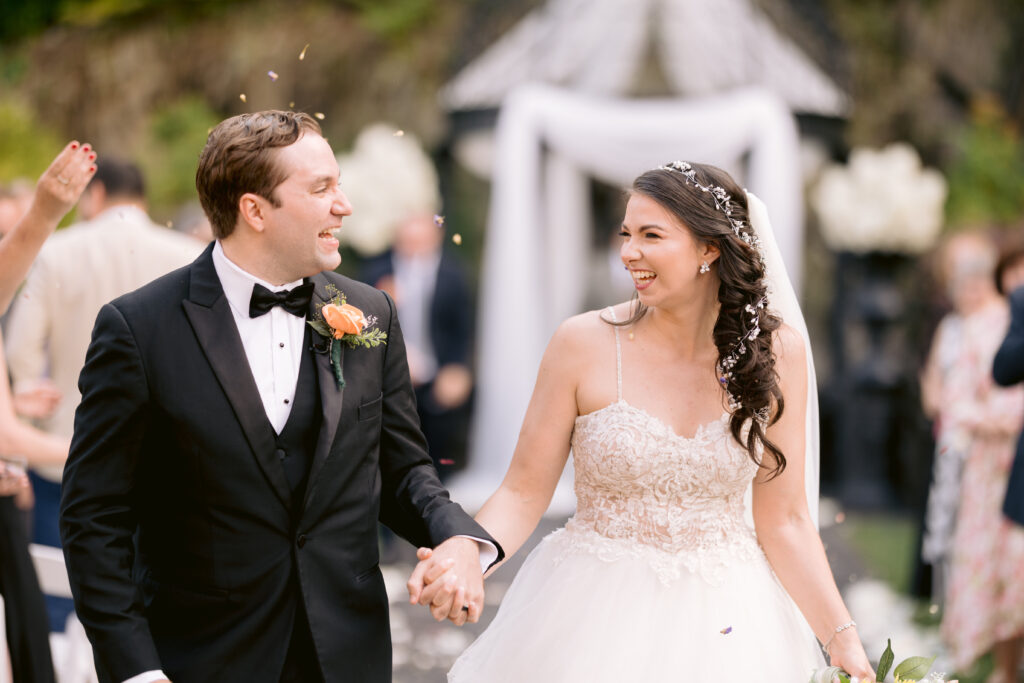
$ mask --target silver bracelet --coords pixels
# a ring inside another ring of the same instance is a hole
[[[836,636],[840,633],[850,628],[858,626],[855,621],[852,620],[835,628],[833,634],[823,646],[825,653],[831,657],[829,649],[831,644]]]

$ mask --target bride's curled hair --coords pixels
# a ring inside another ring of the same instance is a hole
[[[759,311],[760,335],[742,342],[746,351],[736,355],[738,340],[747,336],[751,328],[749,305],[756,309],[766,296],[765,268],[757,248],[736,234],[729,216],[717,205],[713,195],[692,184],[680,171],[659,168],[644,173],[633,182],[632,191],[652,199],[676,217],[698,241],[715,245],[721,254],[716,262],[720,283],[718,294],[720,308],[713,334],[718,353],[717,375],[730,355],[738,358],[729,375],[721,385],[740,405],[731,409],[730,433],[747,451],[753,461],[776,476],[785,469],[786,459],[781,450],[766,437],[766,426],[777,421],[782,412],[784,401],[779,385],[772,345],[773,333],[781,326],[782,320],[767,307]],[[731,217],[742,224],[742,231],[751,233],[746,194],[727,173],[713,166],[689,162],[696,180],[704,187],[720,187],[728,194]],[[623,325],[635,323],[646,313],[646,307],[635,299],[633,313]],[[762,418],[770,414],[770,421]]]

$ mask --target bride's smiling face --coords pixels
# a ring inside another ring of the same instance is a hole
[[[714,271],[704,274],[699,273],[702,262],[713,264],[719,254],[714,247],[698,242],[690,231],[673,214],[646,195],[634,192],[629,199],[621,229],[622,243],[620,254],[621,260],[630,272],[641,303],[648,306],[669,306],[691,299],[698,290],[711,284]]]

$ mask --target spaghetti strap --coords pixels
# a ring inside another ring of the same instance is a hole
[[[622,401],[622,373],[621,350],[619,327],[618,325],[613,325],[616,348],[616,362],[617,384],[617,401]],[[607,307],[613,323],[617,323],[617,319],[615,314],[614,307]]]

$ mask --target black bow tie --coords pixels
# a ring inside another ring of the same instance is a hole
[[[290,290],[285,290],[278,292],[273,292],[259,284],[254,284],[250,302],[249,315],[251,319],[264,315],[276,306],[280,306],[293,315],[301,317],[305,317],[309,307],[313,292],[314,284],[310,282],[297,286]]]

